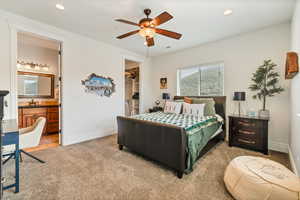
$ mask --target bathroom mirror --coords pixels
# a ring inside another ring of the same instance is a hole
[[[19,70],[17,79],[18,85],[18,97],[21,98],[54,98],[54,80],[55,76],[51,74],[34,73],[30,72],[20,72]]]

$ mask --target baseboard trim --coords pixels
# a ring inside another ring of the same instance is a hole
[[[75,140],[69,141],[67,142],[63,141],[62,146],[66,146],[70,145],[77,144],[84,142],[90,141],[96,139],[102,138],[108,136],[113,135],[116,133],[113,131],[107,131],[109,132],[105,132],[100,135],[96,135],[95,133],[89,133],[91,134],[86,133],[85,137],[79,137],[81,138],[77,137]]]
[[[293,172],[298,176],[299,176],[297,168],[295,162],[293,154],[290,148],[290,146],[288,146],[288,149],[289,153],[288,151],[289,156],[290,164]]]
[[[289,151],[289,149],[288,144],[282,143],[281,142],[269,141],[269,149],[272,150],[281,152],[288,153]]]

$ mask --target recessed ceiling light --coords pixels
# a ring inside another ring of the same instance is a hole
[[[229,9],[228,9],[224,11],[224,15],[227,16],[231,15],[233,12],[233,10]]]
[[[64,6],[61,4],[56,4],[56,8],[60,10],[64,10]]]

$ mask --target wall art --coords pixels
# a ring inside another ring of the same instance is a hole
[[[83,83],[81,84],[85,86],[85,92],[89,93],[93,93],[99,96],[103,96],[110,97],[115,91],[115,85],[113,79],[109,77],[105,77],[97,75],[94,73],[92,73],[87,79],[80,81]]]
[[[160,89],[167,89],[168,88],[167,83],[167,78],[160,78]]]

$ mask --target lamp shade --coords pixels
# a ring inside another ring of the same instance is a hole
[[[234,92],[234,95],[233,100],[236,101],[245,101],[246,97],[246,93],[244,92]]]
[[[162,95],[162,99],[166,100],[170,99],[170,94],[168,93],[163,93]]]

